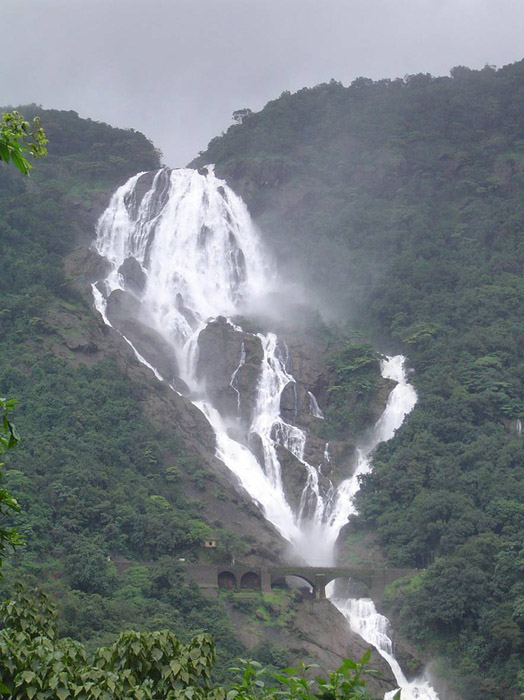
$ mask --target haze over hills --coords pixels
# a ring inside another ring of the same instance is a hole
[[[357,515],[342,533],[339,557],[362,557],[379,542],[388,565],[424,568],[424,573],[389,589],[383,604],[421,664],[432,657],[445,658],[444,677],[462,698],[515,698],[523,691],[522,476],[523,361],[524,61],[499,70],[455,68],[450,79],[419,75],[396,81],[357,80],[348,89],[334,82],[280,97],[212,142],[193,167],[211,164],[245,200],[285,280],[299,279],[337,329],[302,308],[291,313],[303,320],[288,344],[302,359],[301,387],[317,392],[326,421],[315,429],[318,440],[340,442],[340,464],[384,408],[386,387],[380,379],[376,352],[404,352],[420,400],[393,440],[375,450],[372,473],[363,477]],[[285,544],[215,458],[213,434],[202,415],[143,368],[117,333],[103,325],[91,307],[90,282],[103,279],[101,261],[88,252],[96,221],[113,189],[134,173],[159,167],[158,154],[143,135],[80,119],[73,113],[43,111],[42,120],[50,140],[49,156],[27,183],[0,169],[3,252],[0,391],[19,398],[18,422],[26,440],[25,448],[10,458],[6,482],[25,507],[18,523],[29,543],[9,564],[7,582],[21,575],[42,581],[61,597],[62,630],[95,643],[129,624],[194,631],[206,625],[219,638],[224,660],[242,652],[248,636],[237,638],[227,615],[239,626],[239,615],[268,622],[254,627],[261,641],[250,646],[262,661],[285,665],[298,636],[314,626],[292,592],[278,602],[258,602],[256,607],[227,600],[216,604],[183,584],[177,557],[208,557],[199,544],[211,532],[217,533],[222,556],[271,561],[285,556]],[[120,579],[107,565],[106,556],[117,553],[137,563]],[[287,487],[296,500],[302,489],[296,463],[287,460]],[[274,641],[272,623],[290,634],[285,646]],[[328,655],[342,650],[312,650],[307,653]],[[150,571],[140,564],[152,560],[156,563]]]

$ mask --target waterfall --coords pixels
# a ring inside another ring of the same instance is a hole
[[[281,417],[281,399],[284,389],[296,381],[287,369],[287,349],[274,333],[248,333],[242,330],[240,317],[270,309],[281,285],[274,272],[275,267],[241,199],[209,168],[205,171],[161,169],[155,173],[139,173],[117,190],[98,223],[95,250],[111,264],[107,276],[93,285],[94,303],[106,323],[115,327],[135,351],[137,358],[175,390],[186,395],[205,415],[216,436],[216,455],[232,471],[266,517],[293,546],[298,554],[311,565],[333,565],[335,544],[340,531],[354,511],[352,500],[359,487],[358,477],[370,470],[370,453],[379,442],[390,439],[416,401],[415,392],[406,379],[401,355],[382,361],[382,375],[397,382],[367,444],[359,447],[355,473],[337,487],[323,479],[319,468],[305,460],[306,432]],[[217,378],[205,373],[205,333],[214,333],[212,345],[220,341],[234,344],[236,357],[227,349],[221,358],[226,377],[221,387],[212,387]],[[291,507],[283,486],[281,459],[282,450],[304,470],[305,484],[298,507]],[[357,631],[379,618],[371,602],[332,601],[340,608]],[[250,407],[244,405],[241,392],[242,381],[248,381],[248,340],[262,356]],[[319,420],[324,417],[315,395],[307,391],[310,415]],[[428,692],[424,695],[402,695],[406,698],[437,698]],[[331,460],[328,442],[323,450],[326,464]],[[406,688],[407,681],[393,669],[400,685]],[[378,640],[367,639],[379,649]]]
[[[334,511],[337,523],[356,511],[352,500],[359,488],[358,477],[371,470],[370,455],[374,448],[381,442],[391,439],[402,423],[406,415],[414,408],[417,398],[413,387],[408,383],[404,367],[404,358],[400,355],[384,359],[381,364],[381,373],[384,378],[395,380],[396,385],[389,396],[385,410],[377,422],[367,445],[359,450],[357,469],[352,477],[341,484],[339,491],[339,499]],[[348,620],[350,627],[376,648],[390,666],[397,682],[402,691],[402,700],[438,700],[437,694],[425,679],[418,679],[410,683],[406,678],[393,654],[393,645],[390,637],[391,631],[389,621],[377,611],[373,602],[369,599],[338,598],[335,594],[335,587],[332,583],[328,588],[328,595],[331,601]],[[393,691],[385,696],[386,700],[395,696]]]

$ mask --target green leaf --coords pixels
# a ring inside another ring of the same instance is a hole
[[[10,161],[10,151],[6,144],[0,141],[0,160],[7,163]]]
[[[11,159],[14,165],[24,174],[28,174],[29,170],[30,170],[31,166],[28,160],[21,155],[18,151],[14,150],[11,153]]]
[[[370,660],[371,656],[371,648],[368,648],[366,652],[363,655],[360,661],[360,664],[363,665],[367,664]]]
[[[151,652],[152,657],[155,661],[159,661],[163,656],[163,652],[161,649],[157,648],[153,648]]]

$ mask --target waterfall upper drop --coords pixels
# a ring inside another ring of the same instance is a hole
[[[96,250],[112,263],[112,272],[105,281],[105,297],[115,290],[126,288],[140,299],[148,315],[179,354],[186,343],[210,317],[233,316],[253,306],[272,289],[274,281],[271,264],[242,200],[210,171],[206,176],[190,169],[172,170],[163,169],[155,173],[139,173],[117,190],[98,224]]]
[[[98,224],[95,248],[111,265],[107,277],[93,286],[96,305],[106,321],[118,329],[135,350],[137,357],[177,391],[189,397],[203,412],[216,433],[216,455],[233,471],[252,498],[261,506],[265,515],[309,564],[332,564],[336,539],[350,512],[357,479],[346,480],[338,487],[328,478],[334,462],[323,441],[309,437],[297,417],[303,405],[304,422],[325,420],[312,386],[300,387],[290,372],[289,348],[273,333],[245,333],[237,319],[270,307],[269,299],[277,294],[279,285],[274,266],[241,199],[209,168],[203,172],[187,169],[138,174],[117,190]],[[395,411],[390,404],[381,420],[389,425],[377,425],[375,443],[392,435],[413,403],[403,411]],[[369,449],[357,451],[359,473],[367,468]],[[301,474],[301,482],[284,482],[283,461],[287,469]],[[404,384],[402,362],[394,359],[387,366],[396,368],[394,379]]]
[[[296,543],[301,542],[300,515],[289,506],[282,485],[279,451],[286,450],[309,471],[314,470],[304,459],[305,432],[280,417],[281,393],[295,379],[286,372],[286,349],[273,333],[246,333],[236,324],[235,317],[252,314],[268,308],[267,297],[278,290],[275,268],[241,199],[209,169],[205,172],[186,169],[138,174],[117,190],[99,221],[95,248],[112,266],[106,278],[93,286],[96,306],[106,321],[118,329],[140,358],[175,389],[191,398],[206,416],[215,431],[218,457],[223,460],[285,538]],[[311,498],[317,508],[322,499],[317,489]]]

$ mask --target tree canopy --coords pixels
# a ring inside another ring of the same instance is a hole
[[[0,160],[6,163],[12,162],[14,166],[24,174],[27,175],[33,166],[27,156],[35,158],[41,158],[47,154],[46,145],[48,141],[40,122],[40,118],[35,115],[32,124],[26,120],[17,110],[3,113],[0,122]]]

